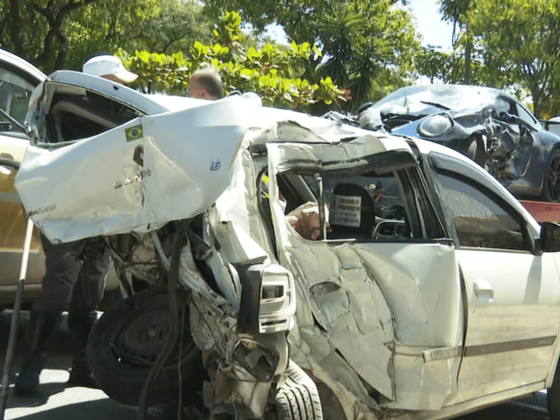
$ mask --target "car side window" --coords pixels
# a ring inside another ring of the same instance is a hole
[[[371,172],[358,175],[342,176],[324,174],[320,177],[323,200],[325,204],[325,220],[327,224],[327,240],[358,240],[403,241],[422,238],[424,236],[418,215],[407,211],[408,207],[400,178],[394,172],[381,175]],[[296,209],[294,224],[296,231],[308,239],[306,233],[308,219],[297,213],[301,209]],[[319,198],[319,188],[317,175],[303,175],[304,180]],[[301,210],[317,216],[319,205],[317,197],[313,202],[302,205]],[[318,228],[319,219],[309,221],[313,228]],[[303,219],[305,223],[299,223]]]
[[[75,89],[75,91],[56,93],[53,97],[47,118],[47,123],[49,127],[49,134],[47,139],[49,143],[55,143],[78,140],[97,135],[129,121],[139,116],[139,113],[125,105],[120,103],[113,99],[90,91],[85,92],[81,89]]]
[[[513,210],[509,210],[506,204],[495,198],[492,193],[479,184],[456,173],[445,171],[438,172],[438,177],[442,187],[440,193],[440,202],[446,207],[452,218],[460,247],[469,247],[529,251],[531,250],[529,242],[520,217]]]
[[[536,128],[537,124],[537,121],[529,111],[519,104],[517,104],[518,114],[521,119],[531,126],[531,127]]]
[[[34,88],[34,86],[17,74],[5,68],[0,68],[0,132],[4,135],[18,137],[24,136],[26,131],[24,127],[24,123],[28,107],[29,99]]]

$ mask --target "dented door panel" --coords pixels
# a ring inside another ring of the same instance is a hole
[[[280,262],[294,273],[298,289],[297,330],[294,341],[295,358],[319,377],[334,379],[346,390],[359,397],[369,407],[378,403],[385,407],[420,410],[437,410],[456,395],[458,372],[462,353],[463,327],[463,312],[460,280],[454,246],[432,240],[408,242],[354,242],[312,241],[302,238],[285,218],[276,185],[277,171],[289,169],[289,161],[298,161],[299,165],[311,164],[322,151],[320,146],[302,145],[298,156],[298,145],[269,145],[270,200]],[[340,146],[346,160],[357,159],[371,151],[366,146],[359,151]],[[380,396],[371,401],[378,391]]]
[[[533,255],[529,253],[507,251],[462,249],[458,253],[465,278],[469,321],[464,358],[459,377],[459,393],[453,404],[490,394],[545,380],[557,354],[557,342],[560,314],[557,304],[560,298],[560,285],[553,254]]]

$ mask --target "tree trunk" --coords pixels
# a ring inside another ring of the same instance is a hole
[[[465,48],[465,63],[464,82],[467,86],[471,84],[471,67],[472,45],[472,39],[468,28],[467,26],[466,35],[467,40]]]

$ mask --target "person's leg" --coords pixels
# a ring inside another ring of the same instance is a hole
[[[41,239],[46,258],[46,273],[42,281],[42,290],[38,299],[34,302],[30,315],[30,322],[27,334],[27,353],[24,358],[22,367],[15,384],[16,391],[22,393],[35,391],[39,384],[39,376],[42,369],[49,344],[58,324],[59,316],[67,307],[81,267],[81,263],[76,256],[83,247],[82,243],[76,242],[54,245],[41,235]]]
[[[87,362],[86,347],[89,334],[97,319],[96,309],[102,298],[107,274],[110,262],[109,252],[105,249],[101,255],[91,260],[85,261],[80,271],[77,283],[73,291],[72,299],[69,308],[68,324],[71,336],[73,348],[73,357],[69,380],[69,384],[91,387],[96,386]]]
[[[20,394],[25,393],[35,392],[39,384],[39,377],[44,365],[48,348],[53,335],[56,330],[60,316],[60,314],[55,312],[37,312],[31,311],[30,316],[30,320],[26,336],[27,353],[24,357],[22,366],[15,383],[15,391]]]

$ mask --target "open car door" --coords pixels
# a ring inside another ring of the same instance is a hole
[[[271,216],[274,228],[278,258],[295,276],[298,291],[297,308],[298,328],[294,335],[293,358],[333,390],[346,410],[355,405],[352,394],[371,409],[377,406],[415,410],[438,410],[456,394],[458,373],[462,356],[465,326],[461,282],[455,250],[434,210],[414,155],[405,140],[362,132],[348,141],[298,144],[298,129],[302,139],[308,136],[303,128],[294,127],[289,136],[267,145]],[[309,211],[314,205],[321,223],[321,231],[317,240],[305,239],[294,228],[294,219],[284,214],[284,208],[293,209],[294,189],[297,180],[304,181],[312,199],[298,198]]]

